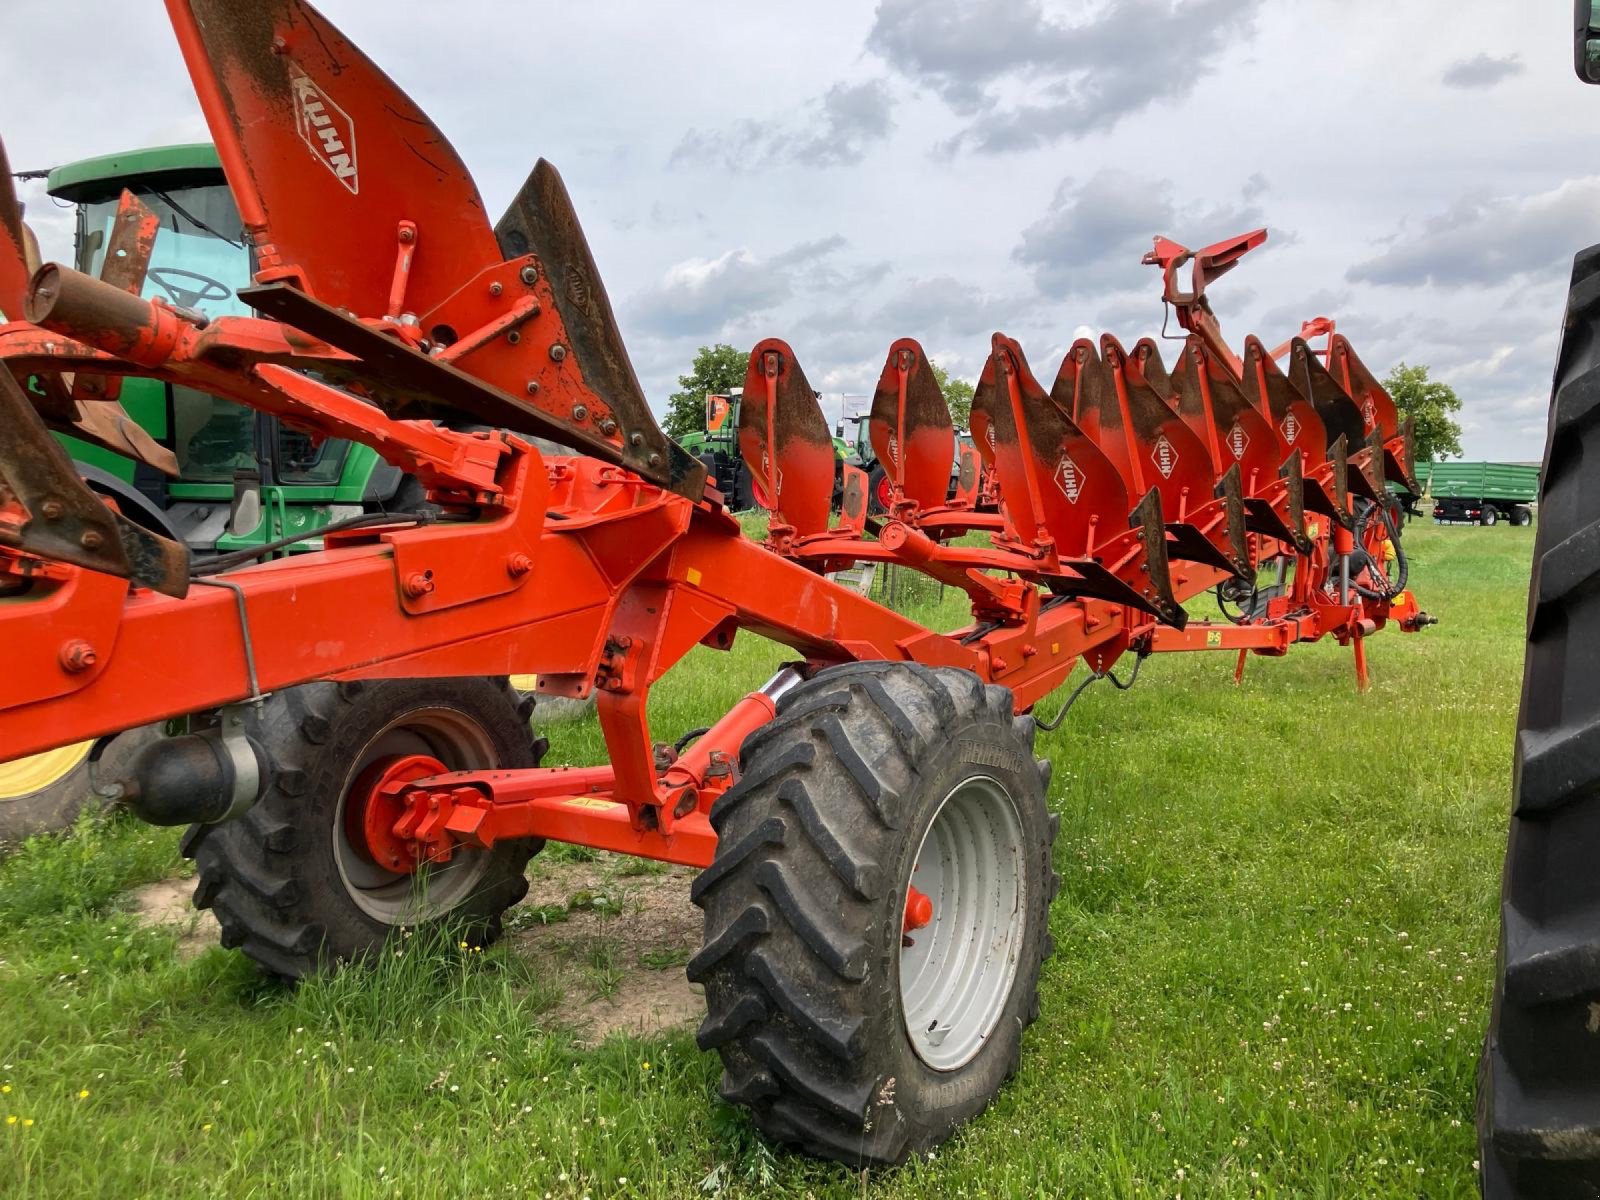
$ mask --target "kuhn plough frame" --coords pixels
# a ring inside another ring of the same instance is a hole
[[[766,543],[751,541],[705,484],[704,468],[660,433],[634,374],[570,201],[555,171],[542,160],[493,228],[467,170],[429,119],[341,33],[300,0],[168,0],[168,8],[260,269],[245,299],[260,316],[207,318],[137,296],[138,269],[96,280],[52,263],[29,274],[15,197],[0,204],[0,309],[21,319],[0,327],[0,646],[0,758],[15,757],[164,718],[244,707],[305,682],[535,673],[549,695],[597,695],[609,766],[448,771],[414,754],[364,772],[357,820],[373,856],[401,874],[517,839],[551,838],[720,871],[717,804],[740,783],[747,737],[818,709],[811,701],[773,723],[787,693],[847,662],[957,668],[1022,714],[1059,687],[1080,660],[1102,673],[1127,653],[1225,649],[1271,655],[1326,636],[1353,647],[1365,683],[1364,639],[1390,622],[1412,631],[1428,620],[1384,572],[1389,478],[1410,480],[1409,439],[1388,396],[1330,325],[1321,351],[1297,337],[1277,356],[1252,337],[1239,357],[1223,343],[1204,288],[1266,233],[1194,253],[1159,238],[1152,260],[1189,336],[1170,376],[1155,342],[1077,341],[1047,389],[1014,339],[995,334],[972,405],[973,451],[949,495],[955,431],[927,357],[910,338],[891,346],[872,404],[870,436],[892,482],[891,512],[869,518],[863,477],[847,467],[842,514],[830,513],[835,461],[826,425],[794,351],[772,338],[753,350],[740,418],[740,449],[773,505]],[[189,386],[266,411],[316,436],[358,439],[424,482],[444,519],[381,518],[327,531],[322,552],[215,573],[90,495],[45,428],[116,394],[105,382],[135,373]],[[797,663],[734,707],[679,756],[659,745],[646,716],[651,686],[698,644],[727,650],[741,629],[793,647]],[[939,633],[831,581],[828,573],[858,562],[896,563],[922,571],[971,597],[972,623]],[[247,809],[269,772],[224,720],[206,734],[218,748],[209,793],[183,812],[209,821]],[[1236,622],[1188,622],[1183,603],[1220,584],[1247,598]],[[149,255],[140,202],[127,195],[108,262]],[[894,1160],[908,1143],[843,1150],[814,1131],[793,1139],[836,1157]],[[931,920],[922,893],[901,886],[906,936]],[[780,835],[770,823],[740,841],[737,857]],[[840,755],[869,794],[878,767]],[[571,447],[574,457],[541,454],[530,435]],[[1260,589],[1257,572],[1277,563],[1278,584]],[[1178,268],[1193,261],[1192,290],[1179,291]]]

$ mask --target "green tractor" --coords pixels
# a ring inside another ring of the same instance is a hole
[[[125,443],[137,458],[65,433],[58,435],[92,489],[114,500],[125,516],[188,546],[198,558],[258,548],[292,537],[281,554],[321,547],[315,532],[334,521],[368,512],[416,510],[423,502],[422,487],[363,445],[330,439],[319,444],[276,419],[199,391],[150,379],[127,378],[121,385],[121,408],[148,437]],[[252,281],[252,253],[213,145],[194,143],[104,156],[60,166],[48,174],[49,196],[76,208],[75,268],[98,277],[122,190],[131,190],[161,220],[142,294],[211,316],[253,315],[236,293]],[[10,841],[68,824],[90,794],[90,760],[125,753],[158,734],[140,730],[102,743],[91,742],[0,765],[0,841]]]
[[[420,488],[366,446],[333,439],[319,443],[273,418],[196,390],[145,379],[127,379],[120,400],[132,419],[176,457],[175,475],[69,436],[62,439],[92,486],[114,497],[128,514],[189,545],[197,555],[223,554],[311,533],[333,521],[371,511],[412,507],[421,500]],[[236,293],[251,282],[253,259],[214,147],[195,143],[99,157],[55,168],[48,176],[48,194],[77,208],[75,268],[98,277],[120,194],[127,188],[160,218],[160,227],[142,294],[210,316],[253,315]],[[293,542],[288,551],[320,548],[318,539]]]
[[[760,503],[760,484],[743,460],[738,447],[737,433],[743,388],[732,388],[727,394],[708,394],[705,399],[705,429],[680,436],[677,440],[691,455],[700,459],[706,466],[709,480],[721,492],[730,511],[739,512],[751,510]],[[834,436],[833,440],[836,462],[835,509],[842,486],[838,463],[855,462],[856,449],[841,436]]]

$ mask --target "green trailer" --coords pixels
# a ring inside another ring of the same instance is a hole
[[[1418,465],[1417,474],[1425,499],[1432,499],[1435,523],[1466,522],[1490,526],[1502,521],[1518,526],[1531,524],[1539,487],[1540,469],[1532,464],[1484,462],[1437,462]]]

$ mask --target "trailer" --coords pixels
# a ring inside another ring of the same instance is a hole
[[[1434,521],[1439,524],[1464,522],[1492,526],[1503,520],[1516,527],[1532,524],[1534,503],[1538,495],[1540,472],[1536,464],[1485,462],[1436,462],[1420,464],[1417,471],[1423,498],[1432,498]]]

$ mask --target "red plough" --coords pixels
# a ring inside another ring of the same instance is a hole
[[[0,326],[0,646],[0,759],[164,719],[186,717],[189,731],[151,746],[118,789],[146,819],[193,824],[183,846],[198,863],[197,903],[216,909],[227,942],[288,977],[371,953],[395,925],[446,919],[485,939],[519,896],[525,859],[548,838],[702,867],[692,895],[706,911],[705,944],[688,969],[707,986],[701,1045],[722,1054],[725,1092],[772,1137],[854,1163],[893,1163],[937,1143],[984,1106],[1014,1067],[1047,954],[1053,828],[1030,712],[1083,662],[1104,673],[1123,655],[1203,648],[1272,654],[1328,636],[1353,647],[1365,682],[1364,639],[1391,623],[1413,631],[1427,619],[1384,567],[1393,527],[1384,480],[1408,473],[1408,442],[1387,396],[1338,335],[1319,356],[1297,339],[1283,371],[1253,338],[1239,358],[1222,343],[1203,288],[1265,234],[1196,254],[1193,290],[1177,292],[1183,248],[1158,241],[1168,297],[1192,334],[1171,377],[1154,343],[1077,342],[1046,391],[1014,339],[995,334],[972,405],[973,446],[960,449],[933,370],[915,340],[892,344],[873,399],[869,433],[891,481],[887,515],[868,517],[864,478],[847,470],[842,519],[830,514],[835,472],[827,427],[794,350],[772,338],[752,352],[737,435],[772,518],[764,545],[746,537],[697,463],[661,433],[638,384],[568,194],[542,161],[494,227],[464,165],[420,108],[302,0],[169,0],[168,7],[260,269],[244,299],[258,315],[212,319],[140,297],[136,274],[96,280],[51,263],[29,274],[20,234],[0,240],[5,309],[26,318]],[[195,388],[272,414],[315,437],[356,439],[422,481],[441,514],[382,514],[328,527],[322,551],[222,570],[114,512],[84,488],[45,424],[108,403],[129,374]],[[726,651],[742,630],[786,645],[794,661],[705,729],[667,743],[648,720],[650,689],[696,645]],[[548,768],[501,676],[536,673],[546,695],[595,696],[609,764]],[[969,596],[970,622],[933,630],[827,578],[853,562],[898,563]],[[1212,588],[1239,608],[1230,623],[1190,622],[1182,605]],[[535,436],[573,451],[547,456]]]

